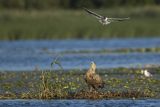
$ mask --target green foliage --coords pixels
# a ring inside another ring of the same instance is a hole
[[[105,8],[116,6],[125,6],[142,5],[147,5],[160,4],[159,0],[0,0],[0,1],[1,8],[8,8],[25,9],[45,9],[62,8],[79,8],[84,6],[87,7],[92,7],[96,8],[103,7],[107,7]]]
[[[60,73],[61,72],[54,70],[50,71],[44,71],[22,72],[0,72],[3,77],[0,82],[0,99],[22,99],[20,98],[27,99],[68,99],[66,98],[75,99],[93,99],[120,98],[160,98],[160,68],[158,67],[153,68],[149,68],[148,69],[153,75],[153,77],[149,78],[143,76],[140,72],[141,72],[141,68],[137,69],[129,68],[120,68],[100,70],[99,68],[97,72],[101,75],[105,83],[105,87],[102,89],[97,90],[99,91],[89,91],[84,79],[84,72],[87,70],[81,71],[77,70],[71,71],[66,70],[66,72]],[[107,77],[104,75],[108,75]]]
[[[103,9],[93,10],[103,15],[106,15],[110,17],[128,17],[128,15],[131,19],[127,21],[123,22],[112,23],[112,24],[105,26],[101,25],[97,20],[92,17],[91,17],[82,10],[77,10],[73,11],[69,10],[56,10],[50,11],[52,10],[38,11],[28,11],[8,10],[4,10],[0,12],[0,39],[3,40],[7,40],[30,39],[63,39],[78,38],[82,39],[95,38],[117,38],[124,37],[122,38],[129,37],[151,37],[160,35],[160,24],[156,22],[160,22],[160,14],[159,16],[160,8],[158,7],[154,7],[146,6],[148,7],[144,7],[126,8],[121,8]]]

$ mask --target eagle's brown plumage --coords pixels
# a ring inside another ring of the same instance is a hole
[[[93,62],[92,61],[89,69],[86,73],[85,76],[85,80],[89,87],[91,87],[95,89],[96,90],[99,88],[103,88],[104,86],[104,82],[101,77],[97,74],[96,75],[95,69],[96,71],[96,64]]]

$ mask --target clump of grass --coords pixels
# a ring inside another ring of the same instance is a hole
[[[45,72],[42,72],[41,76],[41,80],[39,84],[39,95],[38,93],[39,99],[48,99],[57,98],[59,99],[64,98],[68,98],[70,95],[72,93],[79,88],[79,85],[76,83],[70,80],[71,78],[68,80],[66,79],[69,78],[69,76],[63,74],[59,74],[53,73],[49,71]],[[73,81],[77,81],[79,80],[78,78],[75,80]],[[65,77],[67,76],[67,78]]]
[[[68,95],[68,91],[67,89],[72,86],[72,82],[68,82],[66,81],[64,76],[66,75],[63,75],[61,70],[63,70],[63,68],[59,60],[58,61],[58,57],[56,57],[56,59],[51,63],[51,67],[52,67],[56,64],[57,65],[61,68],[60,72],[58,73],[53,70],[47,71],[41,73],[41,80],[40,84],[39,88],[40,86],[39,97],[40,99],[44,99],[59,98],[66,98]]]
[[[6,92],[1,95],[0,94],[0,99],[13,99],[18,98],[16,94],[12,92],[8,91],[6,91]]]
[[[151,95],[147,93],[140,91],[131,90],[133,91],[130,90],[126,91],[122,92],[124,91],[120,92],[119,91],[115,92],[111,91],[105,92],[100,92],[94,91],[90,92],[82,90],[82,91],[75,94],[74,97],[74,98],[79,99],[97,99],[112,98],[135,98],[144,97],[142,98],[146,97],[144,98],[149,97],[151,97]]]
[[[40,80],[41,78],[41,81],[39,85],[39,89],[40,87],[39,92],[39,98],[42,99],[49,99],[54,97],[55,96],[54,93],[54,89],[53,88],[50,79],[51,81],[51,77],[49,73],[47,72],[42,72],[41,75]]]

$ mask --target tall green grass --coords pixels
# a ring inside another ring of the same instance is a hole
[[[114,17],[128,17],[128,15],[131,19],[129,21],[113,23],[109,25],[105,26],[101,25],[97,20],[87,14],[82,10],[74,10],[76,11],[70,10],[48,10],[38,11],[34,10],[30,11],[10,10],[1,10],[0,15],[0,39],[3,40],[27,39],[59,39],[82,38],[86,38],[84,39],[93,38],[108,38],[131,37],[151,37],[160,35],[160,29],[159,31],[160,26],[159,21],[160,23],[160,8],[158,7],[140,7],[132,8],[128,7],[128,8],[103,9],[95,10],[93,10],[101,14]]]

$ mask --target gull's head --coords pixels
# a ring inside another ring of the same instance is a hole
[[[111,23],[109,22],[107,17],[104,17],[104,18],[103,24],[106,25]]]
[[[149,72],[146,70],[141,70],[141,74],[145,74]]]
[[[107,21],[109,19],[106,17],[104,17],[104,20]]]
[[[144,72],[144,74],[149,73],[147,70],[144,70],[143,74]]]
[[[90,65],[90,69],[93,71],[97,70],[96,69],[96,64],[92,61]]]
[[[141,70],[141,74],[144,74],[145,70]]]
[[[144,74],[145,77],[152,77],[152,74],[146,70],[142,70],[141,73]]]
[[[99,22],[103,24],[104,25],[106,25],[110,23],[111,22],[109,22],[107,17],[101,17],[103,18],[99,19]]]

